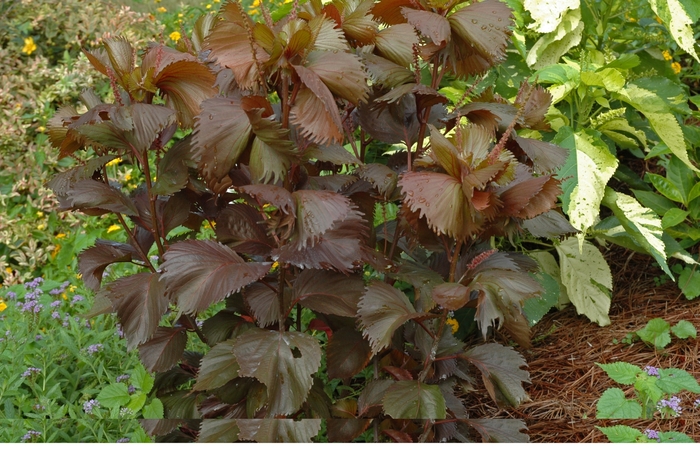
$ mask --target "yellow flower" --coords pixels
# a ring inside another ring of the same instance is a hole
[[[105,166],[114,166],[118,164],[122,161],[120,157],[116,158],[107,163]]]
[[[130,173],[126,173],[124,177],[125,181],[127,181],[131,180],[131,175]]]
[[[60,233],[55,236],[56,239],[66,238],[64,237],[68,236],[64,233]]]
[[[181,39],[181,35],[180,32],[176,31],[173,31],[169,36],[171,40],[176,42],[180,40]]]
[[[457,320],[453,318],[448,318],[445,323],[451,326],[452,334],[454,334],[458,331],[459,327],[459,324]]]
[[[671,63],[671,67],[675,74],[679,74],[680,73],[682,68],[680,63],[676,62]]]
[[[182,13],[178,13],[178,18],[183,18],[184,16],[184,14]]]
[[[46,229],[46,225],[44,224],[40,224],[36,226],[38,230],[42,230]]]
[[[656,17],[655,15],[655,19],[657,23],[662,24],[663,24],[663,20],[657,15]]]
[[[68,289],[71,293],[75,291],[77,288],[78,287],[74,285],[70,285]],[[80,276],[81,278],[81,275]]]
[[[277,261],[275,261],[271,267],[270,271],[275,271],[279,266],[279,262]]]
[[[42,133],[46,131],[46,127],[42,126],[39,126],[37,129],[37,133],[38,132]]]
[[[211,4],[207,4],[206,7],[206,9],[211,9],[212,5]]]
[[[252,9],[248,11],[250,15],[255,15],[259,13],[259,10],[257,9]]]
[[[77,273],[76,276],[77,279],[81,279],[82,277],[82,273]]]
[[[61,297],[65,300],[69,299],[68,298],[67,294],[65,292],[61,294]]]
[[[214,3],[218,3],[221,1],[219,0],[213,0]]]
[[[40,218],[44,216],[44,213],[41,211],[37,211],[36,214],[37,217]]]
[[[22,48],[22,52],[28,54],[26,55],[31,55],[37,48],[36,44],[34,42],[32,37],[29,37],[24,39],[24,47]]]
[[[58,243],[53,251],[52,250],[51,257],[52,259],[56,259],[55,258],[61,249],[61,245],[59,244]]]
[[[664,50],[662,53],[663,56],[666,61],[671,61],[673,58],[671,54],[668,50]]]
[[[4,301],[0,300],[0,312],[3,312],[6,308],[7,310],[7,305]]]
[[[157,8],[157,11],[161,13],[163,13],[167,12],[167,9],[164,7],[161,7]]]
[[[8,274],[13,274],[13,272],[12,268],[8,267],[6,267],[5,272]]]
[[[260,6],[261,1],[259,0],[254,0],[252,4],[251,5],[252,8]]]
[[[117,225],[112,225],[107,229],[107,233],[111,233],[115,231],[117,231],[121,229],[121,226]]]

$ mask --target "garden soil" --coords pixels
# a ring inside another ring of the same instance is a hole
[[[609,326],[601,327],[576,313],[574,307],[549,313],[532,329],[533,347],[527,350],[517,349],[526,359],[532,382],[526,389],[531,399],[516,409],[502,410],[480,389],[466,397],[470,417],[515,418],[525,421],[532,442],[554,442],[571,443],[608,442],[606,436],[595,427],[623,424],[642,430],[649,428],[657,430],[683,432],[700,443],[700,408],[693,409],[692,404],[697,395],[685,393],[679,395],[683,401],[684,410],[681,416],[673,419],[633,420],[596,420],[596,402],[608,387],[621,387],[629,399],[634,393],[633,386],[621,386],[611,380],[596,363],[628,362],[641,367],[651,365],[660,368],[682,368],[700,380],[700,339],[681,340],[672,335],[670,344],[662,350],[657,350],[639,341],[631,344],[621,342],[628,333],[642,329],[652,318],[662,318],[672,325],[681,320],[688,320],[700,329],[700,299],[688,302],[672,281],[657,285],[663,274],[652,258],[613,245],[605,254],[613,274],[614,286]]]

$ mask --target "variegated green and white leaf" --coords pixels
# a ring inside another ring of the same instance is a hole
[[[686,11],[683,6],[681,0],[649,0],[649,4],[656,15],[664,22],[676,43],[685,51],[693,56],[696,60],[700,61],[695,49],[696,40],[694,37],[693,26],[695,22]]]
[[[560,261],[562,282],[566,289],[568,294],[578,313],[586,316],[592,321],[602,326],[610,325],[610,320],[608,316],[611,300],[610,293],[612,289],[612,276],[609,266],[600,252],[596,247],[587,241],[584,240],[580,251],[578,238],[572,237],[556,246]]]
[[[565,14],[557,29],[540,37],[531,49],[526,58],[526,63],[531,67],[535,69],[540,69],[557,63],[562,55],[572,48],[580,43],[584,27],[584,23],[581,19],[581,13],[579,9],[569,11]]]

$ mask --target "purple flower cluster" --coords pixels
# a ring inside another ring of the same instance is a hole
[[[650,439],[656,439],[657,441],[660,439],[659,436],[658,431],[651,429],[646,429],[644,432],[645,435]]]
[[[660,376],[659,372],[657,368],[652,366],[646,366],[644,369],[644,370],[649,376],[653,376],[660,377]]]
[[[35,404],[33,407],[33,409],[38,411],[42,411],[46,409],[46,407],[41,404]]]
[[[117,440],[116,443],[128,443],[130,442],[130,438],[126,437],[124,437]]]
[[[10,291],[6,293],[6,298],[11,300],[15,300],[17,299],[17,295],[15,292],[11,291]]]
[[[62,283],[60,287],[53,289],[48,293],[55,296],[56,296],[61,294],[65,292],[66,288],[70,285],[70,281],[66,281]]]
[[[29,367],[21,376],[21,377],[25,378],[29,377],[34,373],[40,373],[42,370],[38,368],[33,367]]]
[[[128,393],[131,394],[135,393],[136,391],[136,390],[135,386],[131,385],[129,385],[128,388]]]
[[[44,279],[40,277],[36,277],[31,281],[24,284],[26,290],[27,289],[37,289],[44,281]]]
[[[657,410],[661,411],[662,409],[666,408],[672,410],[674,416],[679,416],[683,410],[680,405],[681,401],[679,397],[674,396],[669,399],[664,399],[660,400],[657,404]]]
[[[39,287],[44,280],[40,277],[38,277],[24,284],[25,289],[29,291],[25,295],[20,307],[20,312],[29,312],[38,313],[44,308],[39,301],[39,299],[44,292]],[[14,292],[6,294],[8,298],[16,299],[17,296]]]
[[[117,383],[124,381],[126,381],[130,379],[130,375],[128,374],[122,374],[117,377],[116,380]]]
[[[103,347],[103,345],[101,344],[92,344],[94,345],[90,345],[87,349],[88,354],[94,354],[100,351]]]
[[[116,333],[119,338],[124,338],[124,334],[123,327],[120,325],[122,324],[117,323],[117,331]]]
[[[35,340],[38,341],[42,340],[43,338],[43,336],[39,334],[35,335]]]
[[[52,301],[50,305],[51,308],[56,308],[61,306],[62,302],[59,300],[54,300],[56,301]]]
[[[34,436],[35,437],[41,436],[41,432],[36,431],[32,430],[30,430],[22,437],[21,441],[24,442],[31,440]]]
[[[81,301],[85,300],[83,296],[78,294],[77,294],[73,296],[72,303],[74,304]]]
[[[83,405],[83,410],[84,410],[86,414],[92,414],[94,408],[99,408],[100,406],[100,402],[95,399],[90,399],[92,400],[86,401]]]
[[[51,314],[51,318],[56,319],[60,319],[60,313],[58,311],[54,310]]]

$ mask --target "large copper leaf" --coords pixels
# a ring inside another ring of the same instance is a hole
[[[312,376],[319,369],[321,361],[321,350],[316,339],[303,333],[270,331],[255,329],[251,329],[235,339],[233,350],[239,365],[239,376],[254,377],[266,385],[269,404],[268,415],[288,415],[298,410],[306,399],[313,382]]]
[[[163,278],[169,295],[176,300],[179,310],[187,314],[193,314],[204,310],[212,304],[221,300],[245,286],[265,276],[271,267],[271,263],[247,263],[231,249],[217,242],[207,240],[203,241],[186,241],[173,244],[164,255]]]
[[[411,319],[419,316],[404,293],[397,289],[382,282],[374,282],[367,287],[365,294],[360,301],[358,314],[364,335],[369,339],[373,354],[376,354],[390,344],[393,333],[405,323]]]

